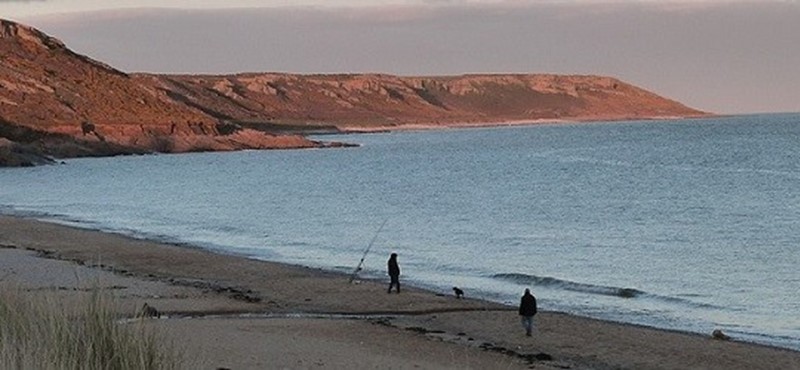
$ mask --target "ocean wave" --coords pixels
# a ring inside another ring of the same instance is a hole
[[[13,206],[4,206],[0,206],[0,215],[49,221],[66,225],[84,228],[91,228],[100,224],[97,222],[69,216],[64,214],[53,212],[35,210],[19,209]]]
[[[512,282],[524,285],[532,285],[552,287],[572,291],[585,293],[619,297],[624,298],[635,298],[646,294],[645,292],[632,288],[626,288],[606,286],[583,283],[576,282],[550,277],[543,277],[518,273],[501,273],[490,276],[493,278]]]
[[[583,293],[618,297],[627,299],[644,298],[655,299],[664,302],[701,308],[722,309],[722,307],[711,304],[696,302],[688,299],[672,296],[665,296],[651,293],[633,288],[607,286],[576,282],[552,277],[546,277],[517,273],[501,273],[490,276],[492,278],[507,281],[523,285],[534,285]]]

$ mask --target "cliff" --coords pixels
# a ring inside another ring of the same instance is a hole
[[[379,126],[388,127],[409,124],[453,125],[528,120],[611,120],[697,116],[703,113],[613,78],[597,76],[524,75],[475,75],[432,77],[402,77],[387,75],[301,75],[265,73],[228,76],[136,76],[141,80],[147,80],[175,93],[190,104],[203,108],[205,112],[220,119],[252,123],[319,123],[344,128]]]
[[[217,151],[222,150],[319,147],[323,144],[285,133],[372,129],[389,129],[410,124],[444,125],[451,126],[491,122],[548,119],[585,120],[699,116],[703,113],[610,77],[541,75],[477,75],[442,77],[402,77],[386,75],[305,75],[254,73],[225,76],[200,76],[129,74],[69,50],[62,42],[32,28],[0,19],[0,165],[32,165],[53,158],[159,152]]]
[[[39,153],[49,157],[67,157],[157,152],[186,152],[191,151],[313,147],[321,145],[298,136],[277,136],[224,122],[171,97],[171,92],[141,83],[127,74],[84,56],[74,53],[57,40],[29,27],[0,19],[0,138],[7,139],[0,144],[0,164],[37,164],[14,153]]]

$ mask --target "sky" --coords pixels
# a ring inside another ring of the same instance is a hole
[[[128,72],[190,73],[283,72],[306,73],[383,73],[403,75],[454,75],[472,73],[536,73],[589,74],[613,76],[698,109],[723,114],[800,111],[800,2],[796,0],[659,0],[369,0],[236,0],[218,1],[196,0],[38,0],[18,1],[0,0],[0,17],[32,25],[65,42],[72,49]]]

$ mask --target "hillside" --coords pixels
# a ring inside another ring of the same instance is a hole
[[[0,165],[31,165],[53,158],[141,153],[320,147],[324,144],[308,140],[297,134],[325,131],[392,129],[405,125],[454,126],[481,123],[545,119],[588,120],[631,119],[697,116],[703,113],[610,77],[541,75],[475,75],[444,77],[402,77],[387,75],[304,75],[257,73],[217,76],[129,74],[69,50],[62,42],[32,28],[0,19]]]
[[[226,76],[139,76],[141,80],[155,81],[216,118],[240,122],[263,123],[321,123],[346,128],[378,126],[387,128],[407,124],[452,125],[509,121],[552,119],[577,120],[611,120],[695,116],[703,113],[613,78],[596,76],[525,75],[475,75],[432,77],[402,77],[387,75],[301,75],[264,73]]]
[[[29,27],[0,19],[0,139],[0,165],[35,164],[30,155],[19,157],[20,153],[38,153],[58,158],[67,157],[158,152],[184,152],[191,151],[312,147],[321,145],[298,136],[275,136],[225,123],[170,97],[170,92],[140,83],[130,75],[71,51],[59,41]]]

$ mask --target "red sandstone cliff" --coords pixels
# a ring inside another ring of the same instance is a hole
[[[34,29],[0,19],[0,166],[35,163],[36,153],[57,157],[157,152],[313,147],[322,145],[295,135],[275,135],[268,132],[385,128],[407,124],[455,125],[516,120],[558,119],[584,120],[698,116],[703,113],[610,77],[541,75],[474,75],[447,77],[401,77],[386,75],[304,75],[256,73],[227,76],[199,76],[128,74],[69,50],[61,42]]]
[[[136,76],[142,80],[157,81],[164,88],[180,94],[181,98],[217,117],[242,122],[324,123],[344,128],[362,126],[387,126],[407,124],[433,124],[454,125],[470,123],[549,119],[586,120],[607,120],[697,116],[703,113],[613,78],[594,76],[526,75],[472,75],[441,77],[402,77],[387,75],[300,75],[266,73],[227,76]]]
[[[170,97],[170,92],[140,82],[125,73],[71,51],[59,41],[29,27],[0,19],[0,138],[7,138],[0,145],[0,160],[15,153],[37,151],[57,157],[156,152],[183,152],[190,151],[312,147],[318,144],[297,136],[276,136],[226,123]]]

